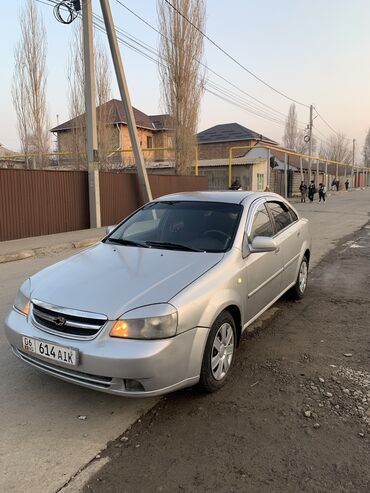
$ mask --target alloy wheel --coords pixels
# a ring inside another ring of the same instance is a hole
[[[304,260],[301,265],[299,275],[299,288],[301,293],[303,294],[306,288],[307,284],[308,271],[307,262]]]
[[[229,323],[225,322],[219,328],[214,339],[211,354],[211,368],[213,377],[217,380],[222,380],[226,376],[231,364],[234,352],[234,334],[232,326]]]

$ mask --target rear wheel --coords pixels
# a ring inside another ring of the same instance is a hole
[[[304,256],[301,263],[298,274],[297,278],[296,283],[291,290],[290,293],[293,299],[298,300],[302,299],[305,293],[307,287],[308,281],[308,261],[306,256]]]
[[[214,392],[223,386],[233,364],[236,345],[236,331],[234,319],[228,311],[224,311],[218,316],[211,329],[207,341],[204,353],[199,384],[202,390],[209,392]]]

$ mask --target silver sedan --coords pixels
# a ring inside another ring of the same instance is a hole
[[[226,191],[182,193],[165,196],[147,204],[120,223],[97,245],[41,271],[25,281],[20,288],[13,307],[5,320],[6,334],[15,355],[33,367],[64,380],[94,389],[126,396],[150,396],[163,394],[184,387],[198,384],[206,391],[215,391],[225,383],[235,359],[235,353],[243,331],[288,290],[295,299],[300,299],[306,291],[311,250],[311,239],[307,220],[300,217],[293,207],[278,194]]]

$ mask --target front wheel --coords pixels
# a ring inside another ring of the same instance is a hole
[[[308,281],[308,261],[306,256],[304,256],[301,263],[298,274],[297,278],[296,283],[293,287],[290,292],[291,295],[294,300],[298,300],[302,299],[305,293],[307,287]]]
[[[234,319],[228,311],[223,311],[217,318],[211,328],[207,341],[203,357],[199,386],[203,390],[207,392],[214,392],[223,386],[229,373],[233,363],[236,346],[236,331]]]

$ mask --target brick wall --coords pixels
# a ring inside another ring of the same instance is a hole
[[[241,141],[221,143],[198,144],[198,151],[199,159],[208,159],[229,158],[229,148],[237,146],[253,146],[258,142],[255,140],[248,140],[246,141]],[[248,152],[248,149],[237,149],[233,151],[233,157],[240,157],[244,155]]]

